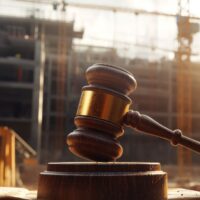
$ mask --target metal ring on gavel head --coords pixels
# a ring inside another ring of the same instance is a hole
[[[127,113],[132,102],[128,95],[135,90],[137,84],[133,75],[129,72],[121,68],[102,64],[95,64],[86,70],[86,75],[88,86],[83,87],[81,96],[75,119],[76,130],[71,133],[67,136],[67,143],[70,151],[79,156],[90,160],[103,161],[114,161],[122,155],[123,149],[117,139],[124,134],[123,125],[123,119],[126,113]]]
[[[123,69],[111,66],[101,64],[97,64],[88,68],[86,75],[87,80],[89,85],[84,87],[83,87],[80,101],[75,119],[76,130],[71,133],[67,136],[67,143],[70,150],[72,152],[80,157],[97,161],[114,161],[122,155],[123,149],[118,140],[119,137],[123,135],[123,125],[129,126],[145,133],[168,140],[175,145],[181,145],[194,151],[200,154],[200,142],[188,137],[184,136],[180,130],[172,130],[164,126],[155,120],[148,116],[132,110],[128,110],[131,104],[131,100],[128,96],[136,87],[136,81],[131,73]]]

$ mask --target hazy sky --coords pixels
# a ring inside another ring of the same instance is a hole
[[[129,54],[135,54],[135,56],[145,56],[154,58],[154,57],[162,57],[163,55],[171,58],[173,57],[173,53],[166,51],[158,50],[154,50],[154,47],[158,47],[161,49],[177,49],[177,29],[176,18],[157,16],[152,16],[136,15],[128,13],[112,12],[97,10],[87,10],[70,8],[68,14],[75,17],[76,26],[85,28],[84,40],[80,41],[83,43],[88,43],[109,46],[113,45],[119,48],[124,48]],[[101,4],[136,8],[137,9],[143,9],[151,11],[156,10],[162,12],[173,13],[173,14],[177,13],[178,7],[177,1],[173,0],[142,0],[117,0],[107,1],[103,0]],[[199,42],[200,40],[200,35],[196,34],[194,37],[193,48],[195,52],[200,52]],[[191,1],[190,10],[193,15],[199,14],[197,11],[199,7],[197,6],[200,2],[196,1]],[[152,48],[146,48],[135,46],[135,44],[141,45],[152,46]],[[87,4],[95,1],[87,0]],[[97,5],[100,2],[96,1]]]
[[[109,46],[114,46],[127,52],[127,55],[133,54],[135,56],[141,56],[154,57],[154,53],[158,57],[160,56],[173,57],[173,54],[169,52],[155,49],[154,47],[158,47],[161,49],[176,49],[177,45],[177,29],[176,18],[138,15],[135,15],[131,13],[124,13],[99,10],[83,9],[71,7],[68,7],[66,13],[66,18],[75,20],[75,28],[79,29],[84,27],[84,37],[81,43],[94,45]],[[99,1],[95,0],[71,0],[67,2],[75,2],[92,4],[125,7],[131,7],[137,9],[143,9],[151,11],[157,11],[177,14],[178,6],[177,0],[103,0]],[[51,5],[39,5],[36,3],[28,6],[24,4],[17,4],[10,0],[4,1],[0,0],[0,10],[2,14],[7,13],[17,13],[23,15],[22,8],[26,8],[24,14],[28,15],[35,10],[40,9],[37,13],[40,17],[44,17],[54,19],[59,17],[59,13],[53,11]],[[200,15],[199,13],[200,1],[198,0],[190,0],[190,10],[193,15]],[[200,52],[199,42],[200,40],[200,34],[194,35],[193,50]],[[141,45],[151,46],[152,48],[139,47]],[[18,6],[20,9],[16,9]],[[135,46],[137,43],[139,46]]]

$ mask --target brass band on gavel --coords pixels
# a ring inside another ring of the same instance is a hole
[[[121,126],[123,122],[123,118],[125,114],[129,111],[130,103],[131,105],[131,100],[127,97],[123,96],[112,91],[106,90],[102,88],[95,88],[85,87],[87,88],[83,88],[82,93],[77,111],[76,115],[79,116],[87,116],[94,117],[111,122],[112,123]]]
[[[170,141],[174,146],[179,144],[196,152],[200,153],[200,142],[184,136],[180,130],[171,130],[149,117],[150,116],[143,115],[136,111],[129,110],[132,102],[128,95],[136,89],[136,81],[131,73],[121,68],[102,64],[95,64],[87,69],[86,74],[87,81],[89,85],[84,87],[83,88],[76,116],[74,121],[77,129],[67,136],[67,143],[70,150],[71,151],[78,156],[86,159],[98,161],[113,161],[119,158],[123,154],[123,149],[118,140],[119,137],[123,135],[124,131],[123,127],[126,125],[141,131]]]

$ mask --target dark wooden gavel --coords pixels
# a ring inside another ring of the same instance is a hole
[[[76,155],[83,158],[96,161],[114,161],[122,155],[123,149],[117,139],[124,134],[123,126],[126,125],[146,133],[169,140],[174,146],[179,144],[196,152],[200,153],[200,142],[184,136],[180,130],[171,130],[163,126],[148,116],[140,114],[139,112],[131,110],[129,108],[132,102],[128,95],[135,90],[137,84],[133,75],[129,72],[121,68],[102,64],[95,64],[87,69],[86,74],[87,81],[89,85],[82,88],[82,93],[75,119],[76,130],[71,133],[67,136],[67,143],[70,150],[72,152]]]

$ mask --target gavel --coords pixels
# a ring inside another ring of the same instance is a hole
[[[124,126],[128,126],[138,130],[170,141],[174,146],[179,144],[187,148],[200,153],[200,142],[185,136],[182,134],[181,130],[171,130],[155,121],[155,120],[146,115],[141,114],[137,111],[129,110],[132,100],[128,97],[136,88],[137,84],[133,74],[122,68],[103,64],[95,64],[87,69],[86,74],[88,85],[82,88],[82,93],[74,122],[77,128],[67,136],[67,142],[69,150],[76,155],[82,158],[99,162],[115,161],[120,158],[123,152],[123,149],[118,140],[124,133]]]

